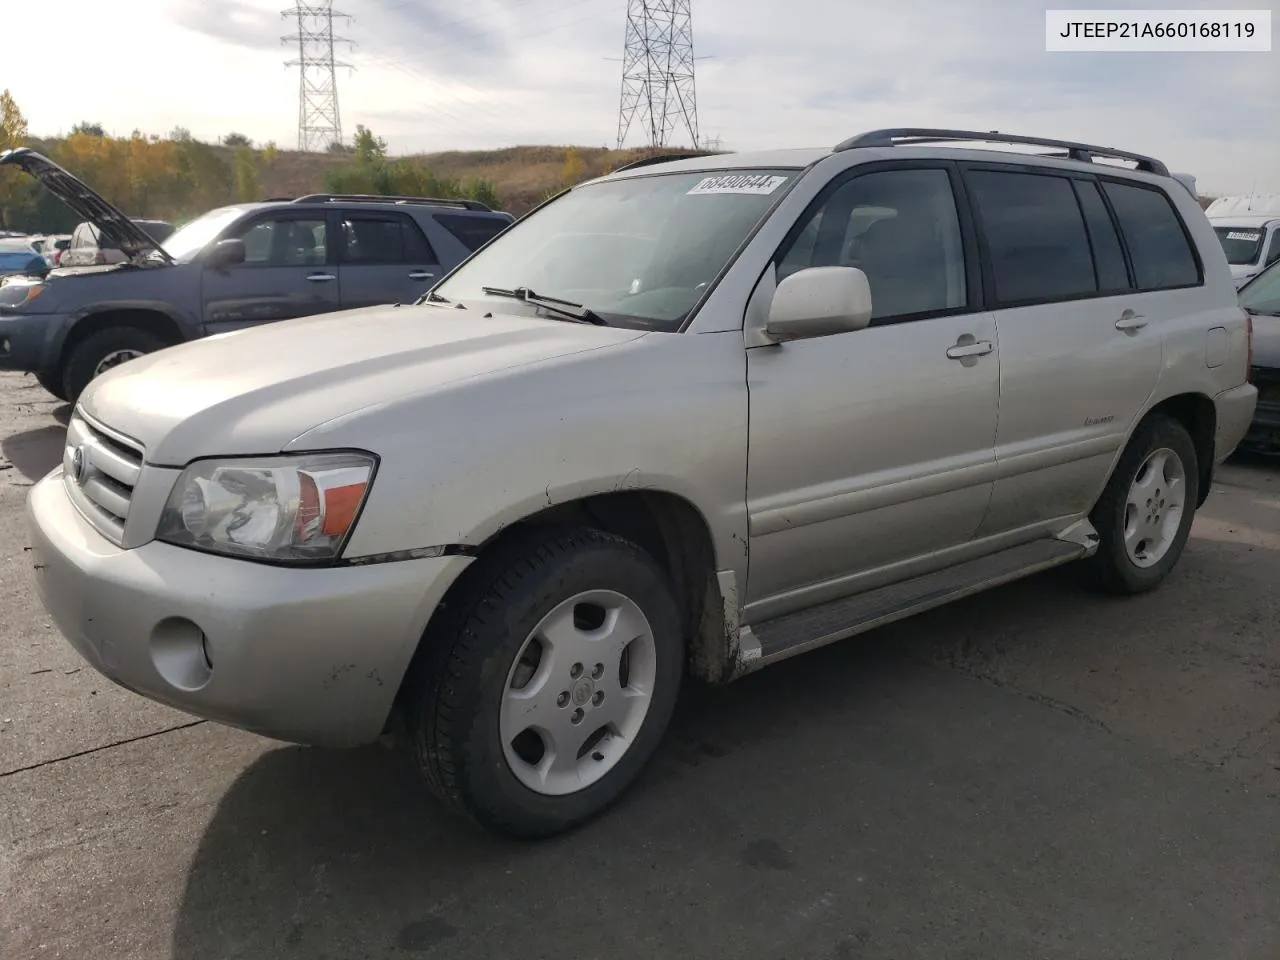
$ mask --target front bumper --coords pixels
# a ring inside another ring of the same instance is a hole
[[[0,314],[0,370],[38,372],[47,369],[56,357],[69,318],[60,314],[7,314]]]
[[[1280,454],[1280,370],[1272,368],[1255,368],[1252,372],[1258,391],[1258,398],[1251,424],[1241,446],[1254,451],[1271,454]]]
[[[278,739],[321,746],[354,746],[375,740],[382,732],[401,681],[432,612],[469,558],[443,557],[344,568],[290,569],[206,554],[154,541],[130,550],[115,547],[88,524],[67,496],[59,467],[32,488],[26,509],[37,585],[42,602],[63,635],[96,670],[130,690],[189,713]]]

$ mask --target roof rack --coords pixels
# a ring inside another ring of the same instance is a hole
[[[386,195],[352,194],[336,194],[319,193],[302,196],[292,200],[293,203],[316,202],[370,202],[445,206],[481,212],[492,212],[492,208],[481,202],[472,200]]]
[[[1002,133],[995,131],[984,132],[928,128],[889,128],[859,134],[840,143],[834,149],[835,153],[861,147],[886,147],[957,141],[1016,144],[1049,147],[1063,152],[1067,159],[1090,163],[1095,156],[1127,160],[1135,163],[1138,170],[1169,177],[1169,170],[1163,162],[1148,156],[1112,148],[1075,142]]]
[[[618,167],[610,172],[615,173],[657,164],[686,159],[690,159],[714,155],[712,152],[695,152],[691,153],[667,154],[653,156],[636,160]]]

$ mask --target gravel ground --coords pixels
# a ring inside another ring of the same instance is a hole
[[[1244,461],[1223,468],[1179,569],[1163,589],[1142,599],[1105,600],[1082,590],[1072,570],[1052,572],[794,660],[720,690],[688,689],[661,755],[624,803],[585,829],[544,844],[510,844],[476,832],[426,801],[398,756],[380,748],[340,753],[290,747],[191,718],[120,690],[90,671],[56,634],[31,594],[21,510],[27,487],[58,460],[65,409],[20,375],[0,374],[0,809],[0,957],[224,959],[441,957],[923,958],[1277,960],[1280,938],[1280,465]]]

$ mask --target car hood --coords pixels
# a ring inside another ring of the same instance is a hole
[[[115,367],[89,383],[78,404],[90,417],[144,445],[149,463],[178,466],[203,456],[272,454],[284,450],[293,439],[329,420],[413,394],[426,395],[457,381],[498,374],[507,369],[625,343],[646,335],[641,331],[423,305],[368,308],[276,322],[171,347]]]
[[[52,194],[65,203],[83,220],[90,222],[99,230],[104,246],[120,250],[131,259],[151,252],[166,260],[172,260],[159,244],[139,227],[126,215],[109,203],[86,184],[45,156],[27,147],[0,152],[0,166],[9,165],[18,167],[41,183]]]

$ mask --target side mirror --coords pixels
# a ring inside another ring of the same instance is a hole
[[[860,330],[868,326],[872,313],[872,300],[869,282],[863,270],[849,267],[828,266],[804,269],[787,277],[779,283],[774,293],[764,333],[775,342],[818,337]]]
[[[212,265],[218,268],[223,268],[244,262],[246,258],[246,249],[243,240],[235,238],[230,238],[219,241],[212,250],[211,261]]]

